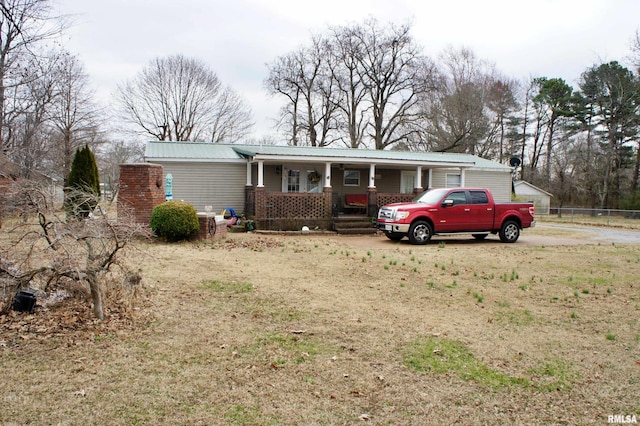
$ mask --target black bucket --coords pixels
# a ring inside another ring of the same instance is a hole
[[[13,304],[13,310],[21,312],[33,312],[35,306],[36,300],[35,292],[31,290],[21,290],[16,293]]]

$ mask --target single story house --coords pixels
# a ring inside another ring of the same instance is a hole
[[[514,182],[514,191],[516,196],[524,201],[533,202],[537,213],[542,214],[549,214],[550,208],[550,200],[553,195],[550,193],[541,189],[526,181],[519,180]]]
[[[255,220],[260,229],[299,229],[303,225],[325,229],[331,228],[336,218],[345,215],[375,216],[379,207],[392,202],[407,201],[428,188],[470,186],[489,188],[498,202],[511,201],[512,169],[508,166],[467,154],[284,146],[151,141],[146,144],[145,162],[162,165],[165,179],[170,175],[172,199],[191,203],[200,211],[209,210],[219,212],[228,207]]]

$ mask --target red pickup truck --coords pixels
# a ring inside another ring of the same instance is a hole
[[[482,240],[490,233],[494,234],[498,233],[501,241],[507,243],[515,243],[519,237],[521,229],[535,226],[533,203],[495,203],[492,195],[489,190],[480,188],[440,188],[426,191],[417,197],[410,203],[396,203],[383,206],[378,211],[377,226],[391,240],[398,241],[407,236],[412,244],[426,244],[433,235],[452,233],[471,233],[474,238]]]

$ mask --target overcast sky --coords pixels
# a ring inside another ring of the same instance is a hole
[[[361,24],[367,17],[375,17],[383,24],[412,22],[412,35],[434,61],[446,46],[470,47],[479,58],[493,62],[498,70],[511,78],[526,79],[532,76],[561,77],[574,87],[580,75],[588,67],[604,61],[617,60],[624,63],[630,52],[631,39],[640,27],[640,1],[636,0],[371,0],[322,0],[318,2],[279,0],[58,0],[58,13],[73,15],[73,26],[67,31],[66,48],[79,56],[101,101],[108,103],[118,84],[134,77],[155,58],[179,54],[205,61],[224,83],[232,87],[251,106],[256,124],[254,134],[256,138],[274,133],[272,122],[277,115],[279,102],[269,97],[263,87],[268,63],[300,46],[309,44],[311,34],[325,32],[329,25]]]

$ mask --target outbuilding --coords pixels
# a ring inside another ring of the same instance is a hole
[[[539,188],[528,182],[521,180],[514,181],[514,191],[516,196],[523,201],[533,202],[534,204],[536,213],[543,214],[549,214],[550,206],[550,202],[552,194]]]

